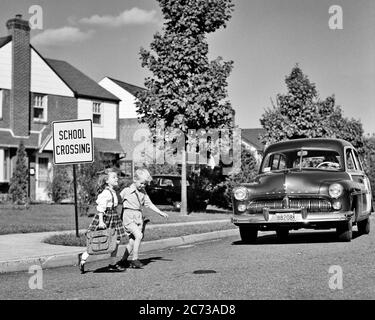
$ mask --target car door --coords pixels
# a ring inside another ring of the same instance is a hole
[[[160,186],[160,178],[154,178],[152,182],[150,184],[146,189],[149,196],[151,200],[154,204],[163,204],[162,201],[164,198],[163,191]]]
[[[358,183],[360,191],[358,204],[357,211],[358,209],[357,216],[359,217],[369,211],[368,206],[371,210],[371,204],[369,203],[367,194],[370,192],[369,187],[368,180],[363,171],[361,164],[355,151],[351,148],[347,148],[345,154],[346,168],[348,173],[353,181]]]
[[[168,204],[172,204],[175,199],[174,187],[173,180],[169,178],[161,178],[160,181],[160,187],[162,188],[163,196],[166,201]]]

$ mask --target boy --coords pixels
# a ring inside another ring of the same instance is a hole
[[[127,233],[129,236],[129,242],[126,247],[125,252],[122,258],[118,263],[121,267],[126,267],[127,258],[133,250],[133,259],[130,264],[131,267],[136,268],[140,268],[144,265],[138,260],[139,247],[144,234],[142,233],[143,223],[142,207],[145,206],[156,212],[167,219],[169,215],[159,210],[151,201],[145,190],[146,185],[152,181],[152,178],[149,172],[145,169],[138,169],[135,173],[133,183],[128,187],[123,189],[120,194],[123,202],[123,224]]]

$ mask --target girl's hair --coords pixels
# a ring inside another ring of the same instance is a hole
[[[134,176],[134,181],[147,181],[148,183],[152,181],[152,178],[148,170],[143,168],[136,170]]]
[[[108,179],[110,173],[117,173],[114,169],[110,168],[109,168],[107,169],[106,169],[102,172],[101,173],[98,179],[97,184],[97,193],[101,193],[108,185],[107,183]]]

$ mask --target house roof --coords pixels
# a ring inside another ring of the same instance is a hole
[[[139,92],[146,91],[146,89],[138,86],[134,85],[118,80],[114,79],[110,77],[106,77],[111,80],[121,87],[122,88],[130,93],[134,96]]]
[[[77,97],[92,98],[116,101],[116,102],[120,101],[117,97],[113,95],[93,80],[77,69],[65,61],[52,59],[44,59],[48,64],[60,77],[75,94]]]
[[[30,149],[38,149],[39,147],[39,133],[31,132],[29,137],[27,138],[17,138],[12,135],[10,131],[6,130],[7,131],[1,131],[0,138],[0,146],[3,147],[11,147],[18,148],[20,142],[23,141],[25,148]]]
[[[0,48],[6,44],[11,41],[12,37],[10,36],[6,36],[4,37],[0,37]]]
[[[261,141],[260,139],[260,135],[265,133],[265,130],[261,128],[250,128],[248,129],[241,129],[241,136],[244,141],[254,146],[258,151],[262,151],[264,149],[264,145]]]

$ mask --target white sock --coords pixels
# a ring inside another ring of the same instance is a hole
[[[82,255],[81,258],[81,262],[84,263],[85,263],[87,259],[89,256],[89,255],[86,250]]]

